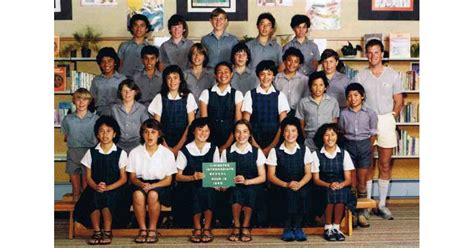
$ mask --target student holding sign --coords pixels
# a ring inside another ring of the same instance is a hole
[[[222,162],[236,162],[236,176],[233,181],[238,185],[231,188],[231,194],[232,212],[234,224],[232,233],[228,236],[228,240],[233,241],[239,240],[247,243],[253,239],[250,233],[250,221],[253,209],[255,209],[259,187],[266,179],[265,170],[264,166],[266,159],[261,149],[258,149],[250,144],[252,130],[249,121],[243,119],[236,122],[234,126],[234,131],[235,143],[223,153],[221,158]],[[242,209],[244,213],[244,219],[242,225],[240,221],[240,216]]]
[[[219,151],[217,146],[208,142],[210,135],[210,126],[208,118],[197,118],[192,123],[189,129],[189,134],[193,141],[183,147],[179,153],[176,161],[178,170],[176,177],[178,184],[176,195],[180,194],[176,199],[173,209],[176,212],[175,217],[186,216],[190,216],[186,212],[190,205],[192,206],[192,216],[194,227],[190,241],[194,243],[204,242],[205,243],[213,241],[213,235],[211,231],[211,226],[212,216],[215,205],[216,192],[214,188],[206,188],[202,187],[202,180],[204,176],[202,172],[202,163],[209,162],[220,162]],[[201,218],[203,212],[205,222],[203,230],[201,226]]]

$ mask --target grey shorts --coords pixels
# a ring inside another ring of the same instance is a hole
[[[66,167],[65,172],[71,175],[86,175],[86,167],[80,162],[85,154],[89,148],[69,148],[67,152],[67,156]]]
[[[373,156],[372,149],[371,151],[372,145],[369,138],[365,140],[346,140],[345,144],[345,148],[349,153],[352,160],[356,169],[358,169],[369,168],[372,162]]]

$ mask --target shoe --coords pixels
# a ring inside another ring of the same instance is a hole
[[[361,228],[365,228],[370,227],[370,225],[367,218],[364,216],[366,215],[360,214],[358,220],[358,226],[363,227]]]
[[[370,217],[370,213],[369,209],[364,209],[362,213],[363,216],[368,220]]]
[[[212,230],[210,229],[204,229],[206,228],[202,229],[201,242],[204,243],[208,243],[213,241],[214,237],[212,233]]]
[[[389,220],[393,220],[394,218],[390,210],[386,207],[383,207],[378,209],[378,215],[385,219]]]
[[[93,231],[93,235],[91,237],[88,241],[88,244],[91,245],[95,245],[100,244],[100,243],[102,239],[102,231],[98,230],[100,231]]]
[[[359,216],[359,212],[358,214],[357,212],[353,214],[352,217],[352,226],[353,228],[357,227]]]
[[[328,241],[336,241],[336,238],[334,232],[333,234],[333,229],[326,229],[324,232],[324,239],[326,239]]]
[[[296,228],[294,231],[294,235],[296,240],[299,241],[305,241],[307,240],[307,236],[306,235],[302,229],[303,228]]]
[[[148,230],[148,233],[146,239],[146,243],[154,243],[158,242],[158,235],[157,230]],[[154,235],[151,235],[149,234],[154,233]]]
[[[333,229],[333,231],[332,231],[335,237],[335,240],[338,241],[344,241],[345,239],[345,237],[343,233],[338,229]]]
[[[295,240],[295,236],[293,230],[288,228],[285,228],[282,236],[282,240],[285,241],[293,241]]]
[[[243,242],[248,242],[252,241],[252,238],[251,231],[250,227],[242,227],[240,234],[239,240]],[[245,230],[249,232],[248,233],[244,233]]]
[[[111,244],[112,242],[112,231],[105,231],[105,229],[102,233],[102,239],[100,240],[100,244],[103,245]]]
[[[148,230],[141,229],[138,234],[135,238],[135,240],[134,238],[135,243],[146,243],[147,231]]]

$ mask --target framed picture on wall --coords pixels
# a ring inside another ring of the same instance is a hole
[[[248,1],[228,0],[177,0],[177,13],[185,17],[187,21],[208,21],[210,16],[210,12],[214,9],[219,7],[226,11],[230,21],[248,21]]]
[[[54,0],[54,20],[72,20],[72,9],[71,0]]]
[[[358,19],[361,20],[419,20],[419,0],[359,0],[358,5]]]
[[[111,6],[118,5],[118,4],[117,0],[81,0],[81,6]]]

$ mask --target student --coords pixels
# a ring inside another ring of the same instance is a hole
[[[340,230],[340,224],[344,215],[345,206],[350,200],[351,170],[354,170],[354,166],[348,152],[340,148],[338,144],[342,138],[336,123],[326,123],[319,128],[314,140],[318,147],[323,147],[319,150],[315,151],[315,160],[310,169],[313,174],[313,180],[315,184],[326,189],[326,200],[327,204],[325,208],[325,215],[324,238],[328,241],[345,241],[345,236]]]
[[[231,83],[231,86],[245,95],[249,91],[256,88],[259,84],[258,79],[254,72],[252,72],[248,66],[251,60],[252,60],[250,51],[248,47],[242,42],[237,43],[232,49],[231,54],[231,61],[233,65],[233,71],[234,71]]]
[[[288,115],[294,117],[297,106],[301,99],[309,95],[309,91],[307,81],[308,81],[308,77],[298,71],[299,66],[304,63],[304,57],[300,50],[293,47],[291,47],[284,52],[283,58],[285,69],[281,72],[276,75],[274,84],[275,88],[285,94],[287,98],[291,110]]]
[[[335,50],[329,49],[325,49],[322,54],[320,62],[321,62],[323,70],[329,82],[329,86],[327,88],[327,94],[332,97],[336,99],[338,103],[341,110],[346,107],[346,97],[345,90],[349,83],[349,78],[345,75],[337,71],[337,67],[339,63],[339,56]]]
[[[250,50],[252,55],[252,60],[250,66],[251,70],[254,70],[259,63],[264,60],[270,60],[274,62],[278,67],[278,72],[283,70],[281,46],[274,40],[272,40],[272,35],[273,35],[276,23],[275,19],[271,13],[263,13],[258,16],[257,22],[257,28],[259,33],[257,37],[247,42],[246,44]]]
[[[87,187],[76,204],[74,211],[74,220],[77,221],[87,227],[92,225],[93,231],[93,235],[87,242],[92,245],[99,244],[110,244],[112,241],[112,227],[124,227],[129,221],[130,204],[126,188],[124,185],[127,181],[125,169],[128,162],[126,153],[114,144],[120,139],[120,129],[117,122],[111,116],[101,116],[94,125],[94,131],[99,142],[97,146],[90,148],[80,162],[87,168]],[[101,217],[102,216],[103,229],[100,229]]]
[[[302,65],[299,69],[299,72],[305,75],[309,75],[315,71],[317,71],[318,65],[318,61],[320,57],[319,47],[311,40],[306,37],[306,36],[311,25],[310,19],[305,15],[297,14],[292,17],[290,25],[293,30],[295,34],[295,37],[283,47],[283,54],[288,48],[292,47],[296,48],[300,50],[304,56],[304,64],[302,61]]]
[[[68,149],[67,153],[66,172],[69,174],[72,187],[73,198],[74,202],[78,200],[82,190],[83,190],[87,187],[86,176],[86,167],[83,166],[80,161],[88,149],[96,145],[97,141],[93,131],[94,124],[99,117],[87,110],[92,98],[91,92],[84,88],[80,88],[73,93],[72,101],[76,107],[76,111],[67,115],[63,120],[61,124],[61,131],[64,135],[64,141],[67,142]]]
[[[187,85],[194,97],[196,102],[199,103],[199,97],[203,90],[211,88],[215,83],[215,77],[212,72],[212,69],[207,67],[209,60],[208,54],[205,47],[200,43],[196,43],[192,45],[192,46],[188,54],[188,58],[191,64],[191,68],[184,70],[184,77],[187,83]]]
[[[393,216],[391,212],[386,206],[386,200],[388,193],[392,171],[391,157],[392,157],[393,148],[397,146],[398,142],[396,130],[396,120],[403,106],[402,85],[400,74],[391,68],[387,67],[382,64],[382,59],[384,51],[384,47],[381,41],[377,39],[373,39],[366,43],[365,49],[369,64],[368,68],[362,69],[356,77],[355,81],[359,83],[364,87],[366,95],[366,105],[377,113],[378,117],[377,130],[378,161],[379,171],[379,201],[376,213],[385,219],[392,220]],[[371,198],[372,180],[368,180],[367,185],[368,198]]]
[[[176,162],[178,170],[175,180],[185,188],[191,188],[186,195],[181,194],[180,198],[190,205],[177,205],[187,209],[191,206],[193,223],[194,227],[190,241],[194,243],[202,242],[207,243],[213,241],[213,235],[211,230],[211,226],[213,211],[215,207],[216,190],[221,190],[223,189],[206,188],[202,187],[202,178],[203,180],[202,165],[203,162],[220,162],[219,151],[217,146],[208,142],[210,135],[210,123],[208,118],[198,118],[194,120],[189,129],[192,142],[186,145],[178,154]],[[204,212],[204,227],[202,230],[201,221],[201,217]],[[187,198],[190,202],[186,201]]]
[[[140,134],[139,132],[142,122],[149,118],[146,107],[137,101],[141,97],[141,93],[140,89],[134,81],[130,79],[126,79],[120,83],[117,91],[117,95],[122,102],[118,104],[113,105],[111,109],[111,114],[118,123],[121,131],[121,136],[117,145],[121,148],[128,154],[129,154],[131,150],[140,144]]]
[[[163,146],[162,129],[161,125],[157,120],[151,119],[144,121],[140,128],[140,135],[141,145],[132,150],[129,156],[129,163],[126,170],[130,173],[130,181],[135,187],[133,193],[133,208],[139,227],[139,232],[134,241],[137,243],[155,243],[158,241],[157,232],[157,222],[158,222],[162,205],[170,206],[170,192],[169,187],[172,182],[172,175],[177,172],[174,154],[167,148]],[[147,228],[145,220],[146,214],[146,205],[148,205],[148,213],[149,219]]]
[[[352,187],[357,189],[357,198],[367,198],[367,193],[366,184],[369,173],[369,168],[372,162],[374,145],[376,139],[377,129],[377,115],[375,111],[363,105],[365,98],[365,91],[362,85],[358,83],[352,83],[347,86],[346,92],[348,107],[342,110],[339,120],[339,126],[344,133],[345,141],[345,148],[349,153],[356,169],[356,173],[351,175]],[[369,227],[368,219],[359,211],[355,213],[357,222],[355,223],[362,227]]]
[[[175,156],[185,143],[189,124],[194,120],[196,108],[198,108],[193,96],[188,89],[182,70],[176,65],[169,65],[163,72],[163,81],[161,93],[157,94],[148,108],[149,113],[154,116],[154,119],[160,121],[163,126],[163,130],[166,144],[173,152]]]
[[[95,77],[92,81],[90,91],[95,102],[96,115],[110,115],[110,108],[113,104],[121,102],[118,98],[116,93],[119,85],[126,77],[116,71],[119,66],[120,60],[117,54],[113,48],[109,47],[105,47],[100,49],[96,58],[97,64],[100,66],[101,74]]]
[[[134,74],[144,69],[141,59],[141,51],[144,46],[150,45],[146,40],[146,34],[154,30],[150,23],[147,17],[141,14],[134,14],[130,20],[128,26],[128,31],[133,35],[132,39],[121,43],[118,50],[118,56],[120,59],[120,65],[119,72],[124,75],[128,78],[132,78]]]
[[[256,73],[259,79],[260,84],[257,88],[250,91],[245,95],[242,109],[243,115],[243,119],[250,121],[254,131],[255,145],[260,148],[267,156],[271,149],[276,146],[280,138],[280,130],[279,126],[281,121],[286,117],[290,109],[289,108],[286,96],[281,92],[276,90],[273,86],[273,80],[277,72],[276,64],[273,61],[265,60],[259,63],[256,69]]]
[[[242,119],[235,123],[233,132],[235,139],[235,143],[222,154],[221,162],[236,162],[236,177],[233,179],[237,186],[230,188],[230,197],[232,205],[233,227],[232,233],[228,237],[228,241],[235,241],[239,240],[244,242],[248,242],[252,240],[250,224],[252,214],[256,208],[257,198],[262,189],[263,184],[266,179],[264,163],[266,162],[266,158],[261,149],[256,148],[250,144],[252,134],[252,130],[249,121]],[[242,210],[245,215],[242,224],[240,218]]]
[[[328,85],[328,80],[323,72],[319,71],[320,72],[314,72],[309,76],[308,83],[311,95],[302,99],[299,103],[295,115],[300,121],[302,129],[304,130],[305,144],[312,152],[316,150],[316,146],[313,141],[314,135],[320,126],[326,123],[336,123],[339,116],[340,109],[336,100],[325,93]]]
[[[201,117],[209,117],[211,124],[211,129],[213,130],[210,142],[218,146],[221,152],[230,147],[234,139],[232,133],[233,124],[242,118],[241,107],[242,109],[243,96],[241,92],[234,89],[229,85],[233,74],[231,65],[226,62],[219,62],[214,69],[217,83],[212,88],[204,90],[199,98]]]
[[[224,61],[230,63],[230,59],[231,51],[232,47],[238,43],[237,37],[225,31],[228,23],[228,19],[227,14],[224,10],[220,8],[215,8],[211,13],[209,20],[213,28],[212,32],[201,38],[201,42],[207,50],[209,54],[209,61],[208,66],[214,68],[217,63]]]
[[[141,55],[142,61],[144,68],[142,71],[138,72],[133,76],[133,80],[137,85],[140,89],[141,93],[141,97],[138,101],[146,107],[148,107],[153,99],[160,91],[162,83],[162,73],[158,70],[159,62],[159,50],[156,46],[148,45],[142,48]]]
[[[187,69],[189,65],[189,61],[187,55],[193,43],[192,41],[187,39],[188,34],[189,30],[185,18],[182,16],[177,14],[173,14],[168,21],[168,29],[171,36],[170,39],[163,43],[160,48],[160,62],[160,71],[169,66],[170,65],[177,65],[183,70]]]
[[[282,240],[287,241],[305,241],[307,238],[302,228],[303,216],[308,213],[309,209],[310,200],[308,183],[311,179],[311,173],[310,168],[313,161],[313,157],[310,150],[302,144],[301,128],[297,119],[293,117],[286,117],[281,124],[281,132],[284,140],[281,145],[271,150],[266,163],[268,166],[267,176],[269,181],[276,186],[278,200],[277,204],[282,204],[281,213],[276,213],[284,216],[285,222]]]

